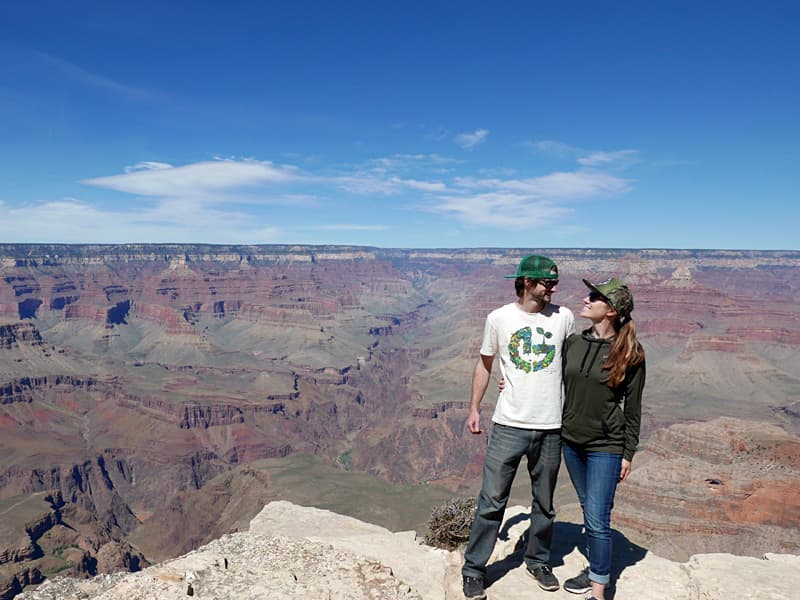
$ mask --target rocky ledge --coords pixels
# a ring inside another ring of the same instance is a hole
[[[422,546],[411,532],[397,533],[324,510],[298,506],[282,501],[269,503],[251,523],[249,531],[224,536],[184,556],[138,572],[99,576],[88,580],[54,579],[17,597],[21,600],[95,600],[180,599],[192,596],[205,599],[311,598],[456,600],[463,598],[460,588],[461,554]],[[800,556],[767,554],[762,559],[721,554],[694,555],[686,563],[677,563],[654,555],[622,538],[614,549],[617,571],[614,598],[641,598],[644,589],[649,600],[689,600],[747,597],[774,600],[790,600],[800,588]],[[525,573],[520,542],[527,524],[527,512],[520,506],[510,509],[489,567],[489,597],[511,600],[537,598],[576,598],[562,590],[555,593],[542,592]],[[578,525],[559,524],[554,559],[555,573],[562,581],[585,567],[585,559],[575,548],[579,532]]]

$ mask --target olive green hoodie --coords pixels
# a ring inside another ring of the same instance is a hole
[[[629,368],[622,383],[614,390],[604,383],[610,373],[602,368],[611,347],[611,340],[596,338],[589,328],[582,333],[569,336],[565,343],[563,357],[563,368],[565,391],[565,400],[562,422],[562,439],[585,450],[622,454],[625,459],[632,460],[638,444],[641,418],[641,398],[645,380],[646,371],[644,362]]]

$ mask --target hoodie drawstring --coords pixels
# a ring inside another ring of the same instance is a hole
[[[592,345],[591,341],[587,346],[582,360],[580,365],[579,372],[583,373],[586,360],[589,354]]]
[[[604,345],[601,341],[597,342],[590,340],[582,359],[579,372],[588,378],[592,368],[595,363],[603,345]],[[586,362],[592,347],[594,347],[594,352],[587,367]]]

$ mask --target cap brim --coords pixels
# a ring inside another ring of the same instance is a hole
[[[595,292],[605,299],[605,300],[609,305],[610,303],[606,295],[601,292],[598,288],[586,279],[582,279],[583,283],[591,290]]]

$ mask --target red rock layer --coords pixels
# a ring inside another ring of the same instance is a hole
[[[684,550],[683,555],[691,554],[704,547],[736,554],[760,555],[767,551],[800,551],[800,439],[772,425],[719,417],[712,421],[687,425],[674,425],[651,435],[634,462],[640,463],[626,482],[619,487],[613,520],[618,525],[638,531],[642,535],[661,540],[660,547],[674,556],[676,548]],[[746,545],[741,540],[750,538]]]

